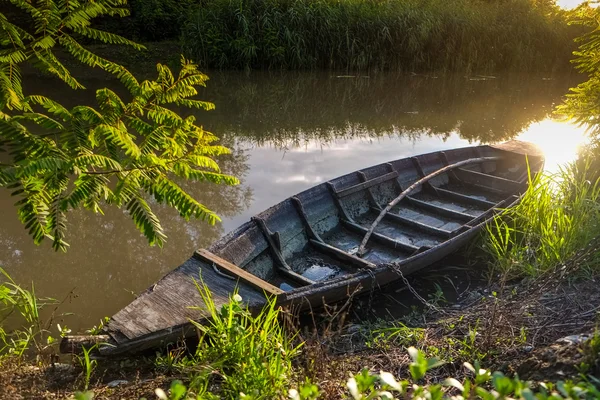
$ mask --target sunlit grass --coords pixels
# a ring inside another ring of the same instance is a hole
[[[206,393],[211,377],[220,376],[223,398],[240,398],[267,399],[282,398],[287,392],[293,373],[292,360],[299,354],[301,345],[294,345],[294,336],[288,334],[281,321],[281,309],[277,306],[274,298],[268,299],[263,309],[254,316],[244,304],[240,294],[233,293],[228,302],[221,306],[216,305],[209,287],[203,284],[196,284],[204,304],[200,308],[210,316],[201,323],[192,321],[198,330],[201,341],[193,355],[183,355],[183,352],[171,352],[166,356],[157,357],[157,367],[191,373],[192,377],[191,385],[196,392]],[[244,393],[245,397],[239,394]]]
[[[590,171],[591,161],[581,160],[559,168],[558,172],[541,174],[536,177],[530,177],[530,186],[519,205],[506,211],[495,219],[488,227],[484,248],[492,255],[495,269],[509,277],[526,276],[538,276],[553,270],[585,246],[600,233],[600,182],[594,179],[590,180]]]

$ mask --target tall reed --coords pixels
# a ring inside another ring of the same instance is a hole
[[[191,57],[205,66],[225,68],[327,68],[347,70],[390,69],[407,71],[444,70],[485,72],[509,69],[550,71],[567,66],[573,48],[571,28],[567,26],[565,13],[548,1],[515,0],[499,1],[461,0],[202,0],[183,25],[181,38],[184,51]]]
[[[588,244],[600,234],[600,180],[589,180],[590,160],[585,160],[566,165],[555,174],[542,174],[532,179],[529,189],[519,204],[501,215],[489,226],[484,246],[494,258],[497,270],[511,277],[522,276],[537,276],[551,271]],[[597,268],[597,262],[579,267]]]

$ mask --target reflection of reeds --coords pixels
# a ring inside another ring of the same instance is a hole
[[[312,68],[319,67],[351,70],[364,69],[485,71],[509,69],[518,70],[553,70],[557,67],[566,67],[573,47],[565,15],[554,6],[528,0],[487,1],[473,0],[261,0],[203,0],[190,15],[182,29],[182,43],[187,54],[205,66],[244,68],[274,67],[279,68]]]
[[[492,142],[510,139],[532,123],[547,117],[551,110],[572,83],[563,76],[550,80],[544,80],[539,76],[513,74],[483,81],[467,79],[463,76],[447,76],[436,79],[424,76],[410,76],[392,73],[374,74],[369,78],[336,78],[327,73],[304,72],[292,73],[253,72],[250,76],[233,72],[209,74],[212,78],[202,97],[211,99],[217,106],[216,110],[198,115],[206,128],[221,135],[243,138],[257,144],[273,144],[279,147],[302,146],[308,139],[326,143],[337,138],[372,138],[390,135],[411,139],[424,135],[434,135],[444,138],[455,132],[467,140]]]

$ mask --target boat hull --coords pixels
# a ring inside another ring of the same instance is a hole
[[[543,155],[530,144],[515,141],[497,146],[481,146],[432,153],[393,161],[348,174],[311,188],[266,210],[204,250],[199,250],[188,260],[139,296],[136,300],[113,316],[105,329],[110,346],[99,347],[102,354],[114,354],[136,351],[164,344],[196,334],[190,320],[201,321],[209,316],[202,308],[202,300],[197,287],[198,281],[208,287],[217,306],[227,303],[232,293],[238,292],[251,310],[259,310],[270,296],[276,297],[279,304],[302,309],[337,302],[364,291],[378,291],[382,286],[397,283],[404,284],[402,278],[442,259],[472,241],[497,212],[518,203],[529,183],[529,177],[543,169]]]

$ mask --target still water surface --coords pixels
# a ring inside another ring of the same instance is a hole
[[[203,98],[215,102],[217,110],[196,115],[206,129],[217,134],[234,152],[220,161],[223,170],[239,177],[242,183],[237,187],[191,184],[185,186],[196,198],[218,212],[223,222],[212,227],[197,221],[183,221],[171,209],[156,209],[169,238],[164,248],[150,248],[123,211],[107,208],[104,216],[78,210],[69,214],[69,253],[55,253],[47,243],[35,247],[17,218],[12,199],[5,190],[0,192],[0,263],[21,285],[35,282],[36,294],[66,300],[59,311],[73,314],[58,319],[75,331],[83,330],[97,323],[101,317],[111,315],[127,304],[141,291],[188,258],[196,248],[205,247],[258,212],[306,188],[348,172],[382,162],[432,151],[519,138],[539,144],[546,151],[548,169],[556,169],[558,164],[573,159],[584,137],[582,129],[551,119],[551,113],[554,106],[575,82],[573,77],[548,77],[525,75],[512,75],[488,79],[461,76],[445,77],[390,75],[366,77],[337,77],[322,73],[255,73],[249,76],[241,73],[214,73]],[[72,92],[50,80],[29,80],[30,88],[71,105],[76,104]],[[86,86],[93,88],[107,83],[90,79]]]

